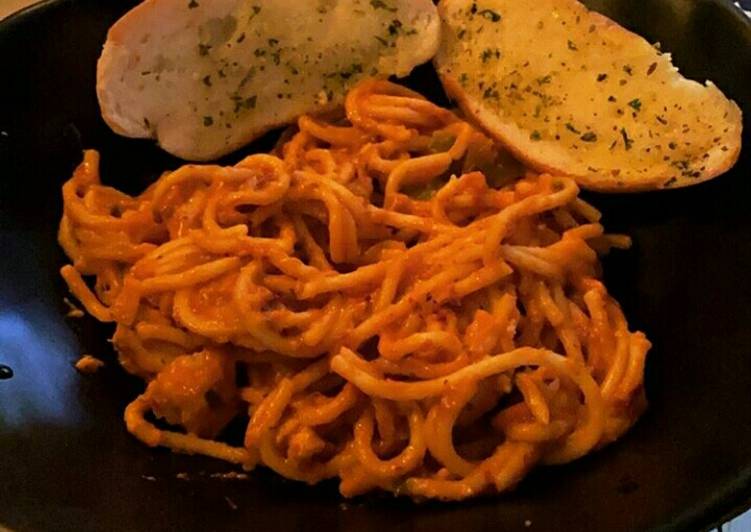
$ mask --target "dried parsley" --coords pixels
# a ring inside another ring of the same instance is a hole
[[[373,9],[384,9],[384,10],[392,12],[396,12],[397,8],[388,5],[382,0],[370,0],[370,5],[371,5]]]
[[[502,17],[501,16],[501,15],[494,11],[489,9],[485,9],[481,11],[480,10],[479,15],[480,15],[494,23],[500,21]]]
[[[257,96],[255,95],[245,98],[237,94],[232,94],[231,98],[234,102],[234,108],[233,112],[237,115],[241,109],[254,109],[256,106]]]
[[[481,54],[481,59],[483,63],[485,63],[494,57],[497,59],[500,58],[501,54],[499,49],[493,50],[487,47]]]
[[[630,150],[631,149],[633,144],[633,140],[628,136],[628,133],[626,129],[622,127],[620,131],[621,134],[624,142],[624,146],[626,150]]]
[[[629,102],[628,101],[628,105],[634,109],[636,111],[640,111],[642,106],[640,99],[636,98]]]
[[[585,133],[579,138],[583,141],[586,142],[594,142],[597,140],[597,136],[594,132],[590,131]]]
[[[551,82],[552,78],[553,77],[549,74],[545,76],[540,78],[539,78],[536,80],[539,85],[547,84]]]
[[[486,99],[490,99],[492,98],[498,100],[500,99],[500,95],[498,90],[487,87],[483,93],[483,98]]]

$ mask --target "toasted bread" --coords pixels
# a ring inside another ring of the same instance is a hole
[[[288,123],[301,114],[328,110],[341,103],[348,88],[364,76],[406,75],[415,66],[431,59],[439,45],[440,22],[432,0],[148,0],[131,10],[111,27],[97,68],[97,92],[103,117],[113,130],[128,137],[155,138],[166,151],[188,160],[210,160],[232,151],[274,127]]]
[[[539,171],[571,175],[584,187],[601,191],[633,191],[693,185],[726,172],[736,161],[740,152],[742,121],[740,109],[709,81],[705,85],[683,78],[671,63],[671,58],[639,36],[574,0],[440,0],[439,11],[443,24],[441,46],[434,62],[448,95],[457,101],[463,110],[523,161]]]

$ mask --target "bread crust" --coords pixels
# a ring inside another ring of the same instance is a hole
[[[572,150],[563,141],[549,140],[533,140],[530,129],[521,126],[519,120],[511,120],[487,105],[472,88],[461,82],[456,64],[463,66],[471,61],[463,59],[468,54],[457,45],[446,44],[452,33],[451,25],[458,27],[457,17],[469,17],[470,0],[442,0],[438,10],[444,22],[444,41],[434,63],[447,94],[459,104],[460,108],[490,135],[526,164],[539,171],[573,176],[582,187],[603,192],[633,192],[663,188],[679,188],[707,181],[729,170],[736,162],[740,154],[742,122],[741,111],[735,103],[728,99],[709,81],[700,96],[710,103],[719,103],[721,107],[717,114],[717,130],[726,130],[708,150],[691,153],[692,159],[688,168],[698,168],[690,173],[684,168],[662,164],[638,175],[619,170],[616,175],[606,171],[591,172],[582,170],[583,164],[572,155]],[[581,19],[586,16],[587,31],[603,37],[603,42],[617,42],[624,46],[637,45],[644,49],[644,40],[602,15],[588,10],[574,0],[551,0],[560,13],[567,9]],[[694,83],[681,78],[667,87],[666,91],[698,91]],[[498,14],[508,12],[511,0],[486,0],[481,6],[494,8]],[[620,150],[616,164],[629,165],[629,150]],[[523,9],[534,0],[515,0],[515,9]],[[665,75],[669,82],[672,73],[668,71]],[[679,140],[664,143],[674,146]],[[602,130],[593,124],[592,130]],[[530,30],[514,28],[521,32]]]

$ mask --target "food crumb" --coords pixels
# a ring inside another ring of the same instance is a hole
[[[69,299],[65,296],[62,301],[68,306],[69,310],[66,314],[66,317],[73,318],[80,318],[84,316],[84,312],[78,307]]]
[[[153,482],[157,481],[155,480],[157,479],[153,476],[141,475],[141,478],[148,481]]]
[[[177,479],[186,481],[189,480],[189,477],[187,473],[183,472],[179,473],[176,476]]]
[[[210,478],[214,478],[224,480],[246,480],[250,477],[245,473],[241,473],[232,471],[225,473],[215,473],[209,474]]]
[[[86,374],[92,374],[99,370],[105,363],[101,360],[96,358],[91,355],[85,354],[75,363],[75,368],[80,372]]]
[[[531,527],[532,523],[532,521],[530,520],[525,520],[524,522],[524,526],[528,528]]]
[[[227,496],[224,497],[224,498],[232,510],[237,510],[238,508],[237,504],[231,499]]]
[[[326,91],[322,90],[316,95],[316,102],[317,104],[322,106],[327,104],[329,100]]]

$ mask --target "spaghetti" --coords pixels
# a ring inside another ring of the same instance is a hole
[[[97,320],[116,323],[113,341],[124,369],[145,379],[147,387],[124,411],[128,431],[148,445],[215,457],[251,469],[260,463],[288,478],[311,483],[338,476],[342,495],[351,496],[379,489],[415,497],[456,500],[513,487],[535,465],[569,462],[616,439],[630,427],[644,409],[643,374],[649,343],[641,332],[630,332],[622,311],[599,280],[598,253],[629,245],[628,237],[604,235],[598,211],[578,198],[578,188],[571,179],[527,172],[516,176],[500,173],[504,154],[473,126],[408,89],[383,81],[367,80],[347,94],[344,117],[302,118],[273,154],[253,154],[232,167],[187,165],[164,175],[136,198],[100,184],[97,153],[91,150],[63,188],[64,208],[58,239],[73,263],[60,271],[71,291]],[[229,443],[218,435],[231,420],[248,415],[243,443]]]

